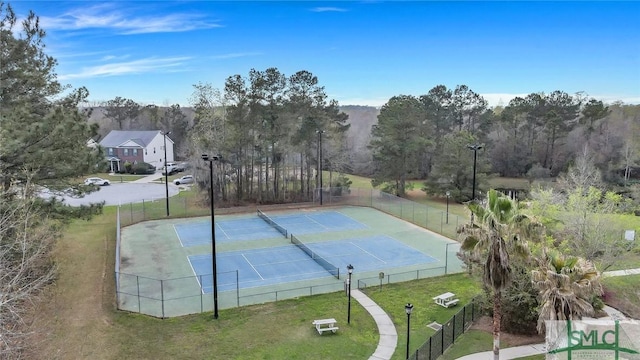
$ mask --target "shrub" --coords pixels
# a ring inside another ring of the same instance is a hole
[[[155,173],[155,167],[152,165],[148,163],[144,162],[138,162],[131,167],[131,172],[134,174],[151,174]]]

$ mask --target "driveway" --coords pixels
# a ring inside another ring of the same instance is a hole
[[[64,203],[74,206],[84,205],[92,203],[99,203],[104,201],[106,205],[115,205],[140,202],[150,200],[164,199],[166,197],[165,190],[165,184],[149,183],[112,183],[111,185],[99,187],[99,190],[89,194],[81,198],[76,198],[64,196]],[[173,184],[169,184],[168,188],[169,192],[169,196],[173,196],[179,193],[179,188]],[[49,195],[43,194],[46,198]]]

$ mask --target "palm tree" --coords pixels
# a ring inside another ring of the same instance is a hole
[[[461,245],[461,252],[460,257],[470,266],[474,263],[483,265],[483,281],[487,288],[493,291],[493,345],[494,359],[499,360],[500,338],[500,327],[502,312],[501,308],[502,292],[510,283],[512,270],[510,260],[510,253],[528,257],[529,253],[526,239],[537,239],[541,234],[542,226],[520,212],[517,202],[495,190],[490,190],[487,194],[487,201],[484,206],[476,202],[471,202],[468,207],[476,221],[462,226],[459,230]]]
[[[593,263],[580,257],[564,256],[555,251],[545,252],[543,259],[540,263],[540,270],[532,270],[532,277],[533,284],[539,291],[540,308],[537,329],[541,333],[545,330],[544,321],[549,320],[571,320],[580,319],[584,316],[591,316],[595,313],[591,301],[594,296],[599,296],[603,294],[602,286],[599,280],[600,276]]]

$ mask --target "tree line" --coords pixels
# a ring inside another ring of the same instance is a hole
[[[386,183],[389,190],[403,196],[409,179],[426,179],[424,190],[435,195],[450,191],[456,200],[465,201],[471,199],[473,159],[474,155],[470,150],[471,145],[482,145],[477,161],[478,184],[483,190],[487,189],[486,178],[490,175],[536,179],[555,177],[566,171],[586,145],[589,149],[598,149],[595,165],[603,174],[606,181],[628,181],[631,168],[640,160],[640,147],[635,140],[640,134],[640,112],[634,107],[629,107],[635,112],[630,116],[612,116],[612,110],[601,101],[578,94],[571,95],[559,90],[549,93],[535,93],[512,99],[507,106],[490,109],[483,97],[462,84],[451,90],[440,84],[421,96],[404,95],[394,96],[381,108],[377,123],[372,130],[373,176],[377,184]],[[626,108],[620,103],[613,106],[617,113]],[[621,177],[620,169],[627,170]]]
[[[179,153],[196,161],[199,151],[219,152],[225,160],[225,175],[218,174],[217,189],[226,197],[232,191],[234,201],[282,201],[286,199],[308,199],[313,189],[319,156],[317,131],[325,131],[323,169],[374,177],[373,184],[400,195],[405,193],[408,180],[425,179],[424,190],[433,194],[443,194],[448,191],[458,202],[472,198],[473,163],[476,156],[476,181],[480,191],[486,191],[488,177],[495,176],[535,179],[553,178],[566,171],[585,147],[598,150],[593,160],[606,182],[627,184],[640,161],[640,145],[633,139],[640,135],[640,107],[618,103],[608,105],[579,93],[572,95],[559,90],[549,93],[534,93],[513,99],[505,106],[489,107],[486,99],[463,84],[450,89],[443,85],[435,86],[424,95],[396,95],[382,106],[369,134],[354,134],[348,130],[352,124],[335,101],[328,99],[317,78],[306,70],[287,77],[274,67],[263,71],[252,69],[247,77],[236,75],[228,77],[223,91],[205,83],[195,84],[188,109],[176,104],[169,107],[143,106],[132,100],[119,97],[100,104],[103,114],[117,128],[146,128],[170,131]],[[371,138],[366,152],[353,146],[355,136]],[[480,145],[481,149],[474,154],[468,150],[470,145]],[[345,185],[344,179],[332,183]],[[235,181],[228,188],[230,176]]]

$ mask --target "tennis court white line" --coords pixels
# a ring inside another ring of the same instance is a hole
[[[176,227],[174,223],[173,227],[177,237],[178,237],[178,239],[181,245],[181,247],[185,247],[184,246],[183,242],[182,242]]]
[[[252,263],[248,260],[244,254],[243,252],[242,256],[245,260],[258,275],[259,276],[261,280],[265,280],[264,279],[261,275],[255,268]]]
[[[370,227],[357,220],[350,216],[341,212],[342,211],[334,211],[337,213],[341,214],[341,215],[346,217],[350,219],[361,226],[363,226],[364,229],[370,228]]]
[[[318,222],[312,218],[305,214],[306,215],[302,215],[305,217],[321,226],[321,227],[325,229],[329,229],[330,228]]]
[[[195,271],[195,269],[194,269],[191,261],[189,261],[189,257],[187,257],[187,259],[189,263],[193,273],[194,273],[196,280],[197,281],[203,295],[204,293],[205,295],[204,290],[202,284],[200,283],[200,279],[198,275]]]
[[[362,251],[374,258],[380,261],[385,264],[387,263],[383,260],[379,258],[362,248],[356,244],[352,242],[348,242]]]
[[[220,229],[227,239],[231,239],[228,234],[223,230],[225,229],[222,229],[222,227],[216,224],[216,226]]]

